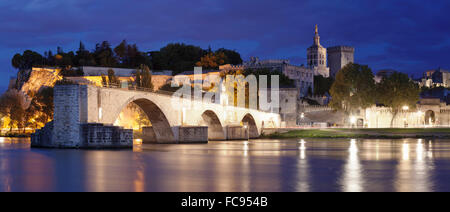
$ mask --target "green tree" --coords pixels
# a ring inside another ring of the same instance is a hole
[[[141,83],[141,87],[146,88],[152,90],[153,90],[152,78],[152,74],[149,68],[145,65],[141,65],[142,75]]]
[[[416,105],[419,100],[420,89],[419,86],[410,79],[407,74],[404,74],[399,72],[395,72],[387,77],[382,79],[382,81],[378,84],[377,89],[378,96],[377,97],[378,103],[382,104],[387,107],[391,108],[392,113],[393,115],[391,121],[391,127],[393,126],[393,122],[398,113],[399,113],[405,105],[412,109],[416,108]]]
[[[108,86],[108,82],[105,75],[102,73],[101,75],[102,81],[102,85],[103,87],[107,87]]]
[[[136,76],[135,83],[137,87],[142,87],[141,72],[140,68],[139,70],[138,68],[136,71]]]
[[[317,95],[323,95],[326,93],[330,93],[330,90],[334,80],[332,77],[326,78],[321,75],[317,75],[319,76],[314,76],[314,94]]]
[[[94,57],[96,61],[96,64],[105,67],[115,67],[118,63],[115,57],[114,56],[113,51],[108,41],[104,41],[100,44],[96,44],[95,52],[94,53]]]
[[[331,87],[330,92],[332,98],[329,104],[333,108],[337,110],[345,112],[346,114],[350,114],[354,113],[357,109],[364,109],[371,106],[375,103],[375,93],[376,95],[375,83],[373,74],[371,70],[368,66],[351,63],[342,68],[337,74],[334,82]]]
[[[118,85],[120,82],[118,78],[115,74],[115,73],[113,69],[108,69],[108,79],[109,85]]]

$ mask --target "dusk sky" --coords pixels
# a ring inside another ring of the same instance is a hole
[[[318,23],[322,46],[328,47],[338,45],[348,45],[356,47],[355,62],[368,65],[375,71],[386,68],[393,69],[419,76],[423,71],[440,67],[450,69],[450,1],[446,0],[434,0],[428,3],[417,0],[400,1],[384,0],[373,1],[303,0],[285,0],[281,1],[269,0],[155,0],[147,1],[129,0],[125,1],[109,0],[0,0],[0,92],[6,88],[10,77],[15,76],[17,71],[11,66],[11,59],[14,54],[29,49],[42,53],[50,48],[54,53],[59,45],[65,51],[76,50],[80,41],[84,42],[89,49],[93,49],[96,43],[107,40],[114,46],[124,39],[131,43],[136,43],[141,51],[157,50],[171,42],[183,42],[207,48],[209,45],[214,49],[223,47],[236,50],[241,53],[243,59],[247,61],[250,56],[257,56],[263,59],[290,59],[293,64],[306,64],[306,48],[313,44],[314,25]]]

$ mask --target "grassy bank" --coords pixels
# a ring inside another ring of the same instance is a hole
[[[267,135],[261,136],[264,138],[282,139],[291,138],[382,138],[389,139],[412,138],[450,138],[450,128],[387,128],[385,129],[306,129],[292,130],[285,132],[279,132]]]

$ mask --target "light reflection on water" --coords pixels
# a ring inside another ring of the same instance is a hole
[[[450,140],[405,139],[401,140],[357,139],[338,139],[328,140],[308,139],[213,142],[203,145],[158,145],[136,144],[133,150],[76,150],[30,149],[28,139],[20,139],[0,138],[0,191],[220,191],[450,191]]]

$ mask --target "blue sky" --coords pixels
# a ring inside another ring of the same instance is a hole
[[[206,48],[210,45],[214,49],[223,47],[239,51],[245,61],[251,56],[258,56],[263,59],[289,59],[296,64],[306,63],[306,48],[312,44],[315,24],[319,24],[319,30],[322,45],[326,47],[337,45],[350,45],[356,47],[355,62],[368,65],[375,71],[387,68],[394,69],[418,76],[425,70],[440,67],[450,70],[450,19],[446,11],[450,11],[450,0],[435,0],[429,3],[415,0],[402,1],[382,0],[373,1],[351,0],[342,1],[334,0],[196,0],[153,0],[149,1],[133,0],[122,1],[114,0],[0,0],[0,69],[0,89],[5,88],[11,76],[15,76],[16,72],[11,66],[10,59],[16,53],[29,49],[42,53],[49,49],[56,51],[56,46],[60,46],[67,51],[76,49],[80,41],[84,42],[88,48],[93,49],[95,44],[108,39],[114,46],[124,39],[131,43],[135,43],[143,50],[157,50],[170,42],[183,42],[200,46]]]

